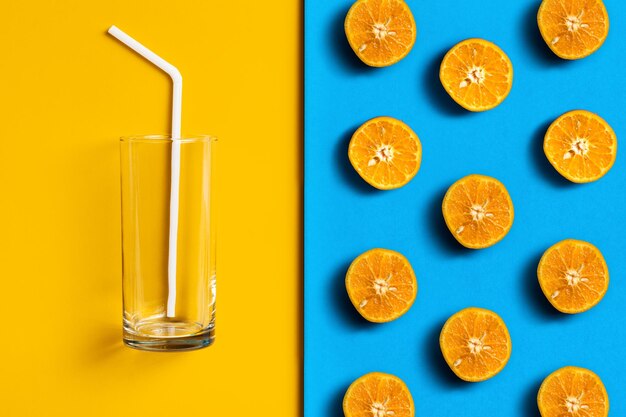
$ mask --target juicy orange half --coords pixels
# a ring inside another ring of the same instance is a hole
[[[564,114],[555,120],[548,129],[544,141],[544,153],[554,168],[563,176],[572,182],[581,183],[596,181],[607,173],[615,162],[617,151],[617,139],[613,130],[607,122],[596,114],[582,110],[576,110]]]
[[[345,417],[385,417],[389,416],[398,417],[414,417],[414,404],[410,391],[404,382],[399,378],[393,375],[375,372],[364,375],[352,383],[345,394],[343,402],[343,409]]]
[[[509,231],[512,225],[514,217],[514,207],[508,192],[503,184],[494,178],[486,176],[473,174],[460,179],[449,188],[443,200],[442,209],[445,222],[450,231],[457,241],[467,248],[476,249],[485,248],[493,245],[500,241]]]
[[[538,12],[537,20],[540,32],[547,45],[555,54],[561,58],[570,60],[584,58],[599,49],[607,37],[609,29],[609,16],[602,0],[543,0]]]
[[[471,111],[486,111],[499,105],[507,96],[512,88],[513,78],[513,66],[507,55],[497,45],[482,39],[468,39],[452,47],[445,56],[440,66],[440,79],[444,88],[452,98],[456,102],[464,108]]]
[[[444,325],[440,337],[440,346],[445,360],[452,370],[460,379],[470,382],[476,382],[488,379],[494,376],[504,368],[510,357],[512,347],[510,335],[504,321],[494,312],[479,308],[472,307],[460,311],[449,318]]]
[[[348,152],[349,160],[354,168],[364,180],[374,187],[383,190],[395,189],[407,184],[417,173],[421,164],[422,148],[419,138],[406,124],[399,120],[389,117],[377,117],[366,122],[356,130],[351,139]]]
[[[379,323],[393,321],[408,311],[416,298],[417,290],[417,281],[413,270],[408,260],[398,252],[384,249],[373,249],[362,254],[353,261],[347,272],[345,283],[350,300],[360,314],[369,321]]]
[[[608,289],[609,279],[608,267],[601,253],[594,245],[583,241],[568,239],[555,244],[544,253],[539,263],[537,271],[538,278],[542,291],[550,303],[559,311],[571,314],[583,312],[588,310],[600,302]]]
[[[565,416],[580,417],[607,417],[609,412],[609,401],[608,394],[600,378],[590,370],[576,367],[564,367],[550,374],[543,382],[538,392],[537,401],[539,410],[542,417],[561,417]]]
[[[375,67],[383,67],[391,65],[399,61],[409,53],[413,46],[416,38],[416,25],[412,14],[407,4],[401,0],[357,0],[348,11],[344,24],[346,36],[351,47],[359,58],[367,65]]]

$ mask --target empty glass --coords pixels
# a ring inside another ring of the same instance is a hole
[[[174,140],[166,135],[129,136],[121,139],[122,242],[123,256],[123,336],[125,344],[138,349],[166,351],[198,349],[210,345],[214,338],[215,322],[215,229],[214,196],[212,180],[214,138],[207,136],[197,136]],[[179,181],[171,174],[178,169],[172,157],[172,151],[179,152]],[[171,186],[178,183],[178,202],[171,193]],[[175,213],[175,205],[179,215],[170,219],[170,208]]]

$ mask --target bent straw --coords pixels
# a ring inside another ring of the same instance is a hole
[[[146,59],[165,72],[171,77],[173,85],[172,110],[171,132],[172,140],[171,169],[170,208],[169,241],[168,266],[168,282],[167,317],[175,317],[176,292],[177,250],[180,174],[180,143],[177,139],[181,137],[182,77],[178,69],[160,57],[114,25],[107,30],[113,36]]]

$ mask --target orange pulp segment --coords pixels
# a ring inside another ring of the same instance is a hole
[[[607,417],[609,412],[609,400],[607,392],[600,378],[590,370],[576,367],[564,367],[550,374],[543,382],[538,392],[537,401],[541,416],[546,417],[578,416],[583,417]]]
[[[414,404],[410,391],[404,382],[399,378],[393,375],[377,372],[364,375],[353,382],[346,392],[343,401],[343,409],[345,417],[356,417],[373,416],[414,417]]]
[[[477,249],[489,247],[503,239],[510,229],[514,218],[514,207],[508,192],[503,184],[494,178],[486,176],[473,174],[460,179],[449,188],[443,200],[442,209],[445,222],[450,231],[460,244],[468,248]]]
[[[443,86],[453,100],[466,109],[472,111],[483,111],[491,109],[499,105],[507,96],[512,88],[513,78],[513,66],[507,55],[497,45],[482,39],[469,39],[459,43],[450,49],[443,59],[440,69],[440,79]]]
[[[607,37],[609,29],[609,18],[602,0],[544,0],[538,10],[537,21],[541,35],[548,46],[555,54],[561,58],[570,60],[583,58],[591,54],[601,47]]]
[[[445,360],[452,370],[460,379],[471,382],[483,381],[494,376],[504,368],[510,357],[512,347],[510,335],[504,321],[494,312],[479,308],[472,307],[460,311],[449,318],[444,325],[440,337],[440,346]]]
[[[537,274],[542,291],[550,303],[559,311],[571,314],[583,312],[588,310],[600,302],[608,289],[609,275],[607,265],[601,253],[594,245],[583,241],[568,239],[555,244],[544,253],[538,265]]]
[[[348,152],[349,160],[354,168],[364,180],[374,187],[383,190],[395,189],[407,184],[417,173],[421,164],[422,148],[419,138],[406,124],[399,120],[389,117],[377,117],[366,122],[356,130],[351,139]]]
[[[413,46],[416,36],[416,25],[412,14],[407,4],[401,0],[358,0],[352,6],[347,14],[344,25],[345,31],[349,44],[356,54],[365,64],[375,67],[383,67],[391,65],[399,61],[409,53]]]
[[[581,183],[596,181],[607,173],[615,162],[617,151],[617,139],[613,130],[605,120],[593,113],[582,110],[576,110],[564,114],[555,120],[548,129],[544,141],[544,153],[554,168],[563,176],[572,182]]]
[[[416,298],[417,290],[417,281],[413,270],[408,260],[398,252],[384,249],[373,249],[358,256],[352,263],[347,272],[345,281],[347,292],[352,303],[359,313],[368,321],[377,323],[393,321],[408,311]]]

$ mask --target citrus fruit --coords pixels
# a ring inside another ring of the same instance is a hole
[[[416,36],[416,25],[410,9],[403,0],[358,0],[352,6],[347,14],[344,25],[346,36],[351,47],[359,58],[366,64],[373,67],[383,67],[391,65],[403,59],[410,51],[414,44]]]
[[[369,321],[378,323],[391,321],[399,317],[409,310],[416,297],[417,291],[417,283],[415,275],[409,262],[404,256],[397,252],[384,249],[373,249],[358,256],[352,263],[347,271],[345,283],[350,300],[360,314]]]
[[[570,60],[583,58],[598,50],[607,37],[609,29],[609,18],[602,0],[543,0],[538,12],[537,19],[540,32],[547,45],[555,54],[561,58]]]
[[[447,226],[454,237],[465,247],[475,249],[485,248],[493,245],[503,239],[510,229],[514,218],[514,207],[508,192],[503,184],[494,178],[486,176],[473,174],[460,179],[451,186],[445,195],[442,206],[443,215]]]
[[[597,115],[583,110],[576,110],[564,114],[555,120],[548,129],[544,141],[544,152],[552,166],[563,176],[572,182],[585,183],[597,180],[606,174],[614,164],[617,152],[617,139],[613,130],[606,121]]]
[[[544,253],[539,263],[537,271],[538,278],[542,291],[550,303],[559,311],[570,314],[583,312],[595,306],[603,297],[608,289],[609,279],[609,272],[605,261],[601,253],[594,245],[583,241],[568,239],[555,244]]]
[[[569,366],[559,369],[548,376],[543,382],[538,392],[537,401],[541,416],[548,417],[578,416],[583,417],[607,417],[609,410],[609,400],[607,392],[600,378],[594,373],[587,369]]]
[[[343,409],[345,417],[414,417],[414,406],[411,394],[405,383],[399,378],[393,375],[377,372],[373,372],[362,376],[353,382],[346,392],[343,401]]]
[[[513,78],[513,66],[507,55],[497,45],[482,39],[468,39],[457,44],[449,50],[443,59],[440,69],[440,79],[443,86],[454,101],[464,108],[471,111],[483,111],[491,109],[499,105],[507,96],[512,88]]]
[[[406,124],[399,120],[389,117],[377,117],[366,122],[356,130],[351,139],[348,152],[349,159],[352,165],[362,178],[375,188],[386,190],[398,188],[409,182],[417,173],[421,164],[422,148],[419,138]]]
[[[449,318],[444,325],[440,337],[440,347],[445,360],[452,370],[460,379],[471,382],[483,381],[494,376],[502,370],[508,361],[511,354],[512,345],[508,330],[502,319],[494,312],[479,308],[472,307],[460,311]]]

